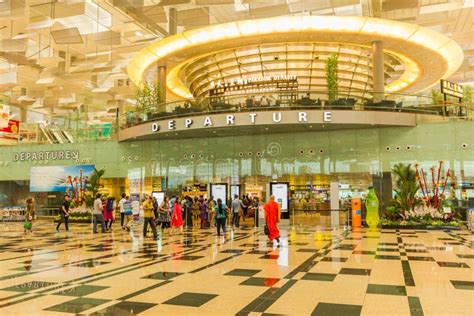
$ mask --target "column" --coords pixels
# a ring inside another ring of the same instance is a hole
[[[25,107],[21,107],[20,110],[20,122],[23,123],[27,123],[27,111],[28,113],[26,106]]]
[[[373,99],[374,103],[381,102],[384,98],[384,71],[383,48],[383,42],[378,40],[372,42],[372,67],[373,85],[374,95]]]
[[[330,182],[330,204],[331,212],[330,210],[331,218],[331,227],[336,230],[339,226],[339,182]]]
[[[166,102],[166,76],[167,78],[166,70],[166,66],[157,66],[157,81],[159,82],[160,86],[161,98],[163,102]],[[165,107],[164,106],[160,106],[160,111],[166,111]]]
[[[178,23],[177,10],[174,8],[170,8],[169,11],[169,20],[168,25],[169,29],[168,31],[170,35],[171,35],[177,34],[177,21]]]

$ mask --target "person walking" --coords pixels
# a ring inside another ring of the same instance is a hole
[[[56,231],[59,232],[59,229],[62,223],[66,224],[65,225],[66,231],[69,231],[68,222],[69,217],[70,203],[71,199],[69,195],[65,195],[64,198],[64,200],[60,208],[59,213],[61,217],[56,227]]]
[[[265,213],[265,221],[268,228],[268,237],[270,242],[273,242],[275,239],[279,245],[280,241],[280,235],[279,230],[277,226],[280,220],[280,208],[279,204],[275,200],[275,196],[271,195],[270,199],[264,207]]]
[[[124,215],[125,219],[124,220],[124,225],[122,228],[125,230],[130,231],[130,227],[131,227],[133,213],[132,210],[132,203],[130,200],[129,196],[126,196],[125,199],[124,203],[123,201]]]
[[[215,225],[215,220],[214,222],[215,214],[215,207],[216,205],[213,196],[210,196],[209,200],[208,201],[208,214],[209,222],[211,225]]]
[[[96,198],[94,201],[93,208],[93,233],[97,233],[97,224],[100,222],[102,230],[101,229],[102,233],[106,232],[106,225],[104,219],[103,212],[102,214],[103,209],[101,197],[101,193],[97,193]]]
[[[201,220],[200,227],[202,229],[204,229],[208,227],[207,220],[208,220],[208,216],[207,209],[208,211],[207,199],[206,199],[202,201],[200,205],[199,216]]]
[[[124,204],[126,201],[126,195],[127,194],[123,193],[121,194],[121,198],[118,204],[120,215],[121,226],[122,228],[124,227],[125,213]]]
[[[180,233],[183,233],[183,229],[182,208],[180,200],[180,198],[176,196],[171,220],[171,225],[173,233],[174,233],[174,229],[178,227],[180,228]]]
[[[197,198],[199,197],[195,197],[193,202],[192,205],[192,211],[193,219],[195,222],[196,227],[198,223],[197,220],[200,216],[200,211],[201,201]]]
[[[217,205],[215,206],[215,210],[216,214],[215,217],[217,232],[217,236],[222,236],[220,235],[221,227],[224,235],[226,232],[226,221],[227,207],[222,201],[219,197],[217,200]]]
[[[143,202],[144,220],[143,233],[143,237],[146,238],[147,234],[148,224],[150,225],[153,233],[153,239],[155,240],[158,238],[157,233],[155,222],[155,216],[153,210],[154,209],[153,202],[153,198],[154,197],[150,196]]]
[[[106,226],[106,230],[111,231],[114,217],[114,206],[115,198],[111,197],[110,197],[105,200],[104,212],[103,214]]]
[[[237,194],[234,195],[234,199],[231,203],[232,216],[232,225],[233,229],[235,227],[239,228],[240,226],[240,217],[242,214],[242,209],[244,206],[242,202],[239,198]]]
[[[158,220],[161,226],[163,236],[165,234],[167,229],[170,228],[170,223],[171,219],[170,210],[171,206],[170,205],[169,199],[166,195],[159,207],[158,214]]]
[[[35,213],[35,209],[34,202],[33,198],[29,197],[26,201],[25,217],[24,230],[25,234],[27,233],[31,233],[32,231],[32,224],[34,219]]]

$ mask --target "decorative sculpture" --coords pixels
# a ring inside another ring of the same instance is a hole
[[[365,203],[367,211],[366,218],[366,222],[370,229],[371,228],[376,228],[379,223],[380,218],[379,217],[379,201],[376,195],[375,191],[373,187],[369,187]]]

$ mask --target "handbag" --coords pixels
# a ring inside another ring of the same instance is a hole
[[[265,235],[269,235],[269,229],[267,224],[265,224],[264,227],[264,231]]]

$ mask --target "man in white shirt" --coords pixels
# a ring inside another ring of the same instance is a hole
[[[234,197],[234,199],[231,204],[232,213],[233,213],[232,223],[233,227],[235,227],[239,228],[240,224],[240,219],[242,207],[244,206],[242,202],[239,198],[237,194],[235,194]]]
[[[123,229],[124,225],[125,213],[124,207],[124,204],[126,200],[126,194],[124,193],[122,193],[121,197],[122,197],[118,204],[121,218],[121,226]]]
[[[97,233],[97,223],[100,222],[102,227],[102,234],[106,231],[104,218],[103,215],[103,207],[100,193],[98,193],[94,202],[93,207],[93,233]]]

